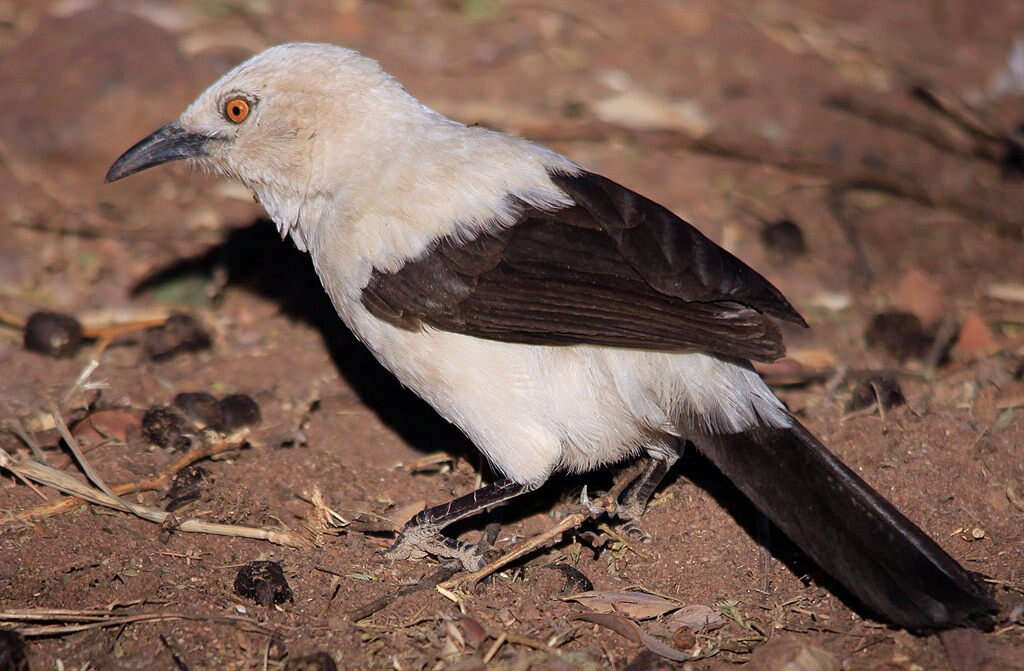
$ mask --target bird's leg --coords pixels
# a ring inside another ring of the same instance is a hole
[[[678,459],[678,455],[658,453],[649,455],[648,464],[642,473],[632,482],[619,499],[617,515],[622,520],[635,520],[640,518],[643,514],[649,501],[664,478]]]
[[[389,559],[420,559],[427,555],[458,560],[468,570],[473,571],[482,567],[485,562],[479,550],[475,545],[445,536],[440,532],[447,526],[459,520],[481,512],[485,509],[513,498],[531,489],[528,485],[517,483],[509,479],[503,479],[443,504],[424,509],[408,521],[387,554]]]
[[[640,541],[646,540],[650,537],[638,525],[650,499],[671,468],[679,458],[677,452],[665,450],[652,451],[648,455],[648,462],[641,474],[634,479],[619,498],[617,507],[613,515],[624,522],[622,529],[630,538]]]

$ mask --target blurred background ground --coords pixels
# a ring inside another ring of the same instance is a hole
[[[796,655],[806,669],[1024,668],[1024,626],[1005,619],[992,632],[949,655],[937,637],[915,637],[866,619],[701,459],[689,453],[642,521],[653,540],[637,546],[575,534],[476,590],[459,607],[432,589],[418,590],[357,621],[356,609],[434,572],[435,565],[382,560],[392,521],[471,488],[489,472],[468,444],[383,372],[336,319],[304,255],[279,240],[245,191],[174,165],[107,186],[101,177],[121,151],[169,119],[224,70],[266,46],[287,40],[335,41],[380,60],[415,96],[452,117],[532,136],[673,209],[772,279],[813,326],[785,331],[792,358],[764,371],[788,405],[837,453],[970,569],[988,575],[1007,614],[1019,618],[1024,593],[1024,226],[1024,4],[1013,0],[669,2],[442,0],[172,1],[0,1],[0,308],[0,419],[32,434],[47,462],[73,472],[52,422],[52,403],[71,421],[91,415],[110,424],[102,430],[75,429],[95,469],[110,483],[133,482],[165,469],[179,456],[141,436],[142,411],[190,391],[251,395],[263,415],[244,449],[207,462],[199,499],[175,512],[178,517],[303,532],[315,488],[351,524],[303,549],[239,538],[183,533],[104,508],[81,506],[46,518],[31,511],[42,502],[33,490],[5,474],[0,489],[0,609],[79,608],[191,614],[198,619],[142,622],[29,638],[28,656],[35,669],[263,669],[322,650],[342,668],[438,669],[675,668],[609,629],[574,619],[589,606],[558,598],[574,588],[550,564],[559,560],[583,572],[597,590],[648,590],[688,607],[710,608],[725,625],[715,629],[662,617],[641,622],[644,631],[676,646],[720,650],[690,667],[782,669]],[[213,345],[160,358],[138,333],[113,341],[84,385],[74,384],[97,350],[89,343],[69,359],[25,351],[18,321],[39,309],[62,311],[99,325],[177,308],[196,317]],[[475,541],[486,520],[502,522],[498,548],[545,529],[570,511],[582,485],[606,489],[608,473],[558,481],[522,504],[456,530]],[[237,569],[255,559],[281,562],[293,599],[264,607],[234,592]],[[11,429],[0,434],[0,447],[12,454],[28,454]],[[166,490],[130,495],[133,501],[163,509]],[[897,383],[907,403],[883,407],[890,384]]]

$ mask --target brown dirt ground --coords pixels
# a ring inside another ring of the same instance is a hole
[[[607,132],[553,143],[560,151],[670,206],[767,274],[807,316],[811,331],[786,330],[791,350],[854,370],[897,369],[910,405],[843,419],[854,383],[780,386],[780,396],[846,461],[969,568],[993,577],[1007,612],[1024,600],[1024,382],[1012,375],[1024,357],[1024,303],[991,298],[991,285],[1024,283],[1024,187],[989,161],[952,155],[906,133],[822,105],[825,95],[846,92],[946,129],[954,127],[905,93],[919,81],[978,106],[996,127],[1024,122],[1024,96],[991,89],[1024,22],[1022,2],[795,0],[773,3],[437,0],[38,2],[20,1],[0,6],[0,309],[19,316],[44,308],[82,314],[178,304],[195,312],[214,333],[213,349],[153,363],[133,339],[115,342],[89,380],[103,385],[71,396],[63,412],[80,417],[86,404],[142,410],[188,390],[252,394],[262,405],[263,421],[245,450],[203,465],[212,476],[201,498],[177,514],[211,521],[300,530],[315,486],[341,514],[390,516],[467,491],[486,470],[465,440],[395,383],[336,320],[305,257],[278,240],[247,195],[175,165],[105,187],[101,176],[120,151],[168,119],[228,66],[265,45],[296,39],[341,42],[379,59],[421,99],[465,121],[486,121],[544,137],[554,126],[610,119],[604,102],[622,93],[632,114],[662,114],[655,126],[693,128],[665,111],[666,101],[688,100],[731,144],[804,157],[813,165],[788,169],[660,145],[643,133]],[[355,608],[435,570],[433,564],[383,561],[389,535],[346,529],[314,548],[292,549],[256,540],[171,532],[125,514],[86,505],[33,523],[0,522],[0,608],[109,608],[193,613],[200,619],[147,622],[29,639],[34,669],[260,669],[283,665],[264,658],[269,635],[209,618],[241,614],[275,631],[291,656],[326,650],[342,668],[482,669],[484,653],[501,633],[559,644],[545,651],[508,641],[487,668],[668,668],[619,635],[573,619],[584,607],[557,599],[565,578],[545,566],[559,558],[576,566],[601,590],[640,586],[691,604],[734,609],[739,619],[708,636],[723,652],[690,668],[719,669],[752,661],[766,669],[783,668],[761,645],[767,637],[824,648],[849,669],[945,669],[951,664],[937,637],[916,637],[858,617],[812,565],[774,533],[771,563],[761,563],[757,514],[711,469],[691,453],[660,492],[642,524],[653,538],[636,553],[614,543],[597,553],[573,535],[470,594],[463,606],[490,638],[477,644],[456,605],[431,589],[404,597],[358,624],[347,616]],[[910,271],[926,280],[904,300],[921,312],[930,295],[942,317],[978,316],[993,340],[966,339],[931,378],[864,345],[864,329],[874,312],[901,302],[899,286]],[[0,418],[34,422],[71,387],[93,351],[62,361],[24,351],[18,329],[0,327]],[[499,548],[547,528],[571,510],[582,483],[607,488],[608,474],[553,481],[544,491],[489,518],[504,523]],[[172,455],[139,439],[137,433],[89,451],[88,458],[109,483],[141,479],[171,462]],[[930,205],[872,190],[847,192],[843,211],[864,252],[861,261],[828,200],[828,178],[853,173],[896,176],[940,195]],[[282,561],[295,601],[267,609],[232,593],[237,567],[256,558]],[[991,668],[1024,668],[1024,626],[1003,622],[981,640]],[[763,220],[795,219],[806,235],[809,254],[788,259],[764,247],[759,233]],[[17,514],[41,503],[32,490],[5,474],[0,481],[0,514]],[[440,471],[414,473],[403,466],[440,449],[455,460]],[[36,434],[50,463],[65,463],[54,430]],[[0,448],[27,453],[14,435],[0,432]],[[457,530],[473,540],[484,524],[480,519]],[[161,508],[163,491],[136,498]],[[647,622],[646,631],[671,638],[659,622]]]

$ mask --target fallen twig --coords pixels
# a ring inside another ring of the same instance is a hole
[[[211,523],[193,519],[187,519],[179,522],[168,512],[128,502],[116,496],[110,495],[63,472],[30,459],[18,459],[0,448],[0,467],[41,484],[49,486],[95,504],[134,514],[143,519],[159,524],[170,524],[173,529],[185,532],[241,537],[267,541],[281,545],[306,548],[311,544],[309,540],[293,532],[225,524]]]
[[[201,442],[183,454],[165,468],[161,473],[141,480],[118,484],[110,488],[118,496],[144,491],[158,490],[167,485],[179,471],[196,462],[215,455],[239,449],[245,444],[244,436],[209,444]],[[29,522],[43,519],[67,511],[85,503],[83,499],[72,496],[54,502],[37,506],[11,515],[7,520]]]
[[[263,633],[272,633],[272,630],[249,618],[240,616],[207,616],[176,612],[161,612],[114,615],[108,610],[87,610],[32,608],[0,611],[0,622],[11,624],[23,622],[48,622],[59,621],[71,624],[24,626],[15,626],[16,632],[26,637],[59,635],[100,628],[143,622],[151,622],[177,619],[241,625],[248,630]]]
[[[348,619],[353,622],[358,622],[385,608],[392,603],[400,598],[419,591],[436,587],[453,576],[458,570],[457,565],[441,566],[436,572],[423,577],[418,583],[403,586],[388,594],[380,597],[356,609],[349,614]]]

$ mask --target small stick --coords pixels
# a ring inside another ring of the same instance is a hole
[[[131,503],[90,486],[61,471],[35,461],[16,459],[0,447],[0,466],[24,477],[49,486],[96,504],[131,513],[145,520],[160,524],[174,521],[171,513]],[[264,540],[281,545],[304,548],[309,546],[309,541],[292,532],[225,524],[209,523],[193,519],[189,519],[174,524],[172,528],[185,532],[202,533]]]
[[[114,500],[120,501],[119,497],[113,493],[100,476],[93,470],[81,451],[76,440],[70,432],[56,404],[51,404],[51,412],[58,431],[75,458],[86,477],[104,493]],[[126,502],[122,502],[122,510],[131,505]]]
[[[243,438],[208,445],[203,443],[189,450],[157,475],[141,480],[114,485],[111,490],[117,495],[121,496],[142,491],[150,491],[160,489],[173,479],[179,471],[196,462],[214,455],[238,449],[244,442]],[[86,502],[81,499],[71,496],[48,504],[39,506],[19,512],[10,518],[14,521],[37,521],[67,511]]]
[[[507,633],[502,633],[495,641],[484,656],[482,660],[485,665],[489,663],[495,656],[507,639]]]
[[[467,583],[476,583],[507,565],[560,537],[565,531],[576,528],[589,518],[588,514],[581,512],[577,512],[566,517],[558,524],[548,530],[529,539],[488,565],[476,571],[456,577],[438,585],[437,588],[443,595],[445,590],[449,592]]]
[[[236,616],[206,616],[172,612],[141,613],[137,614],[111,617],[103,611],[80,611],[56,609],[13,609],[6,611],[0,611],[0,621],[9,622],[33,622],[57,620],[62,619],[75,624],[30,626],[18,628],[18,633],[26,637],[59,635],[94,629],[141,622],[152,622],[178,619],[194,621],[203,621],[230,624],[238,624],[245,628],[261,633],[272,633],[269,629],[248,617]]]
[[[389,594],[380,597],[353,611],[348,618],[351,622],[357,622],[364,619],[385,608],[398,599],[421,590],[436,587],[441,583],[449,579],[457,572],[458,568],[454,564],[441,567],[432,574],[425,576],[417,583],[410,585],[406,585]]]

